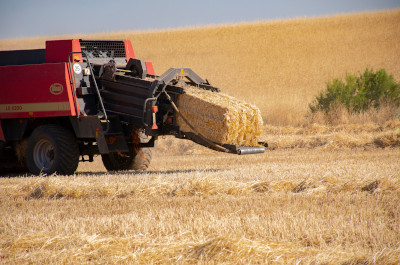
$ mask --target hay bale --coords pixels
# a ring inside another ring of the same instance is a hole
[[[191,124],[197,131],[211,141],[221,144],[229,144],[245,146],[258,146],[259,138],[263,129],[263,123],[260,110],[256,107],[252,105],[222,93],[213,92],[190,87],[186,89],[186,93],[178,96],[177,105],[182,114]],[[181,130],[185,132],[193,132],[183,119],[178,114],[177,123]]]
[[[373,142],[374,142],[376,146],[383,148],[388,147],[392,147],[399,146],[400,144],[400,131],[399,129],[391,131],[382,133],[376,137],[375,138]]]

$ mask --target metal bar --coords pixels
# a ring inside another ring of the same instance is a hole
[[[114,82],[105,80],[102,80],[101,83],[108,91],[114,91],[119,92],[124,95],[139,96],[146,98],[152,95],[149,91],[149,87],[139,86],[136,84],[125,84],[123,83],[118,80],[118,82]],[[151,85],[151,83],[148,84]]]
[[[240,147],[236,147],[236,150],[237,154],[241,155],[248,154],[252,154],[263,153],[265,152],[265,148],[263,147],[254,147],[242,146],[238,146]]]
[[[110,128],[110,123],[103,103],[101,97],[97,84],[89,59],[86,53],[84,52],[70,52],[68,56],[68,59],[71,76],[73,77],[72,83],[73,81],[73,86],[74,100],[76,105],[77,115],[78,119],[79,117],[79,113],[78,109],[77,96],[76,90],[75,79],[72,70],[71,59],[71,55],[74,54],[82,54],[87,60],[87,62],[90,72],[94,85],[96,89],[96,93],[98,97],[100,104],[101,108],[102,108],[107,125],[106,129],[104,133],[108,132]]]
[[[89,61],[89,59],[86,54],[87,53],[83,52],[81,53],[86,57],[89,68],[91,75],[93,81],[96,89],[96,93],[98,97],[100,104],[104,114],[104,117],[107,123],[107,125],[106,129],[104,133],[106,133],[109,131],[110,127],[110,122],[108,119],[108,117],[102,100],[97,84],[93,71],[93,70]]]
[[[189,68],[170,68],[164,73],[158,79],[166,84],[167,84],[178,76],[183,76],[188,78],[188,79],[196,84],[201,84],[206,82],[192,70]]]
[[[108,109],[112,109],[110,111],[114,112],[118,112],[124,115],[133,116],[138,118],[142,118],[142,112],[140,108],[134,108],[117,104],[109,103],[110,102],[105,102],[105,106],[106,105]]]

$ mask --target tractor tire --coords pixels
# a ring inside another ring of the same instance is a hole
[[[29,139],[26,151],[26,160],[27,166],[31,173],[38,175],[50,175],[54,173],[61,175],[71,175],[76,171],[79,161],[79,147],[73,134],[63,127],[56,125],[43,125],[35,129]]]
[[[137,152],[133,149],[128,152],[122,153],[118,153],[102,154],[102,160],[105,167],[108,171],[130,170],[143,171],[149,167],[151,160],[152,153],[150,148],[140,148]]]

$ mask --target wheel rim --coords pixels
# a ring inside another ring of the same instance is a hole
[[[41,139],[35,146],[33,152],[34,161],[37,167],[43,170],[47,170],[51,168],[54,162],[54,147],[52,143],[48,140],[46,139]]]

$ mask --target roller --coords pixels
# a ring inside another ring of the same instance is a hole
[[[242,146],[238,146],[240,147],[236,147],[236,153],[239,155],[252,154],[263,153],[265,152],[265,148],[263,147],[254,147]]]

